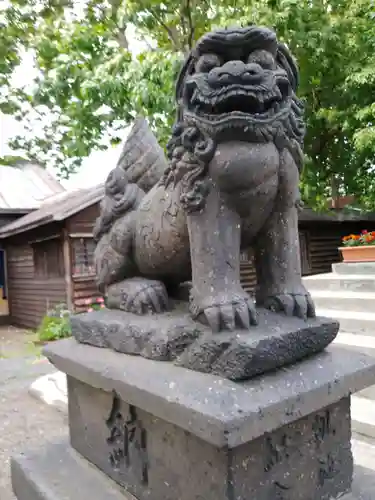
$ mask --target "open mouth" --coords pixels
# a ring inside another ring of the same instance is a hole
[[[260,87],[256,88],[252,87],[246,88],[247,87],[232,86],[228,87],[223,91],[214,95],[204,95],[196,86],[189,100],[189,109],[196,114],[212,120],[219,119],[224,115],[245,115],[260,119],[270,118],[281,112],[287,103],[290,91],[289,86],[287,82],[281,81],[270,90]]]

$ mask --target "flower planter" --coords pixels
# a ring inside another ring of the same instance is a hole
[[[362,245],[364,246],[340,247],[339,249],[341,252],[344,262],[375,262],[375,245]]]

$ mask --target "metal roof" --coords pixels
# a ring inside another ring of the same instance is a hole
[[[10,211],[31,210],[39,208],[42,202],[47,198],[58,193],[65,192],[64,187],[47,171],[38,165],[31,163],[20,163],[13,166],[0,165],[0,211],[5,210]]]
[[[68,218],[86,208],[100,201],[104,195],[104,183],[93,188],[87,189],[79,189],[72,191],[59,193],[43,202],[40,208],[22,217],[11,223],[0,228],[0,238],[6,238],[35,228],[53,222],[59,222]]]

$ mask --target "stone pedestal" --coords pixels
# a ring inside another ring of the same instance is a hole
[[[364,355],[335,347],[302,362],[247,382],[237,383],[212,375],[190,371],[167,362],[158,362],[79,344],[70,338],[47,347],[46,353],[55,366],[68,375],[69,412],[71,450],[56,444],[52,456],[77,468],[74,489],[83,498],[101,499],[172,500],[302,500],[335,499],[350,491],[353,471],[350,437],[350,395],[375,381],[375,361]],[[35,489],[35,479],[28,474],[29,461],[24,457],[13,461],[12,467],[14,488],[19,500],[59,500],[76,498],[58,491],[51,486],[50,495],[29,497],[26,492]],[[46,485],[49,477],[47,470],[36,480]],[[108,495],[103,496],[103,471],[106,476]],[[87,478],[88,462],[99,468],[90,468],[91,482]],[[94,477],[102,489],[92,491]],[[76,457],[71,459],[73,451],[86,459]],[[42,463],[40,458],[34,458],[34,463]],[[65,480],[70,481],[68,471]]]

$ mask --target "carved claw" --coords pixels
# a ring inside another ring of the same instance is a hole
[[[190,309],[194,318],[201,322],[209,325],[213,332],[219,332],[225,330],[232,331],[236,329],[250,329],[250,325],[257,325],[257,316],[255,306],[251,298],[244,292],[240,295],[236,293],[231,300],[227,295],[222,298],[216,297],[205,298],[199,306],[196,299],[191,298]]]
[[[140,278],[132,278],[108,287],[107,293],[108,307],[116,309],[121,309],[125,311],[140,315],[151,313],[161,313],[169,310],[169,302],[167,292],[163,283],[159,281]]]
[[[156,285],[150,285],[152,286],[147,286],[141,290],[133,294],[128,294],[125,307],[126,311],[141,315],[149,313],[162,313],[168,309],[168,300],[167,293],[163,285],[162,286]]]
[[[313,318],[316,316],[314,303],[309,293],[307,291],[304,293],[285,293],[267,298],[264,302],[264,307],[275,312],[284,312],[288,316],[296,316],[306,320],[308,318]]]

